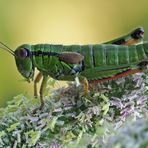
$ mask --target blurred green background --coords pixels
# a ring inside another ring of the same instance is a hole
[[[134,28],[139,26],[143,26],[145,30],[145,39],[148,39],[148,1],[146,0],[134,1],[136,0],[0,0],[0,41],[4,42],[10,47],[15,50],[16,47],[22,44],[27,43],[33,44],[40,43],[70,44],[77,44],[100,43],[112,39],[128,32]],[[22,76],[18,72],[13,57],[1,49],[0,51],[0,106],[6,105],[6,101],[10,99],[18,94],[23,93],[29,94],[30,96],[33,95],[33,85],[22,81]]]

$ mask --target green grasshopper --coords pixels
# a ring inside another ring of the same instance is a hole
[[[14,51],[4,44],[0,43],[2,49],[6,50],[14,56],[18,70],[24,78],[26,78],[30,83],[30,80],[34,81],[34,95],[37,96],[37,84],[41,79],[43,77],[40,89],[40,100],[41,104],[40,109],[44,106],[43,93],[49,76],[57,80],[74,81],[77,76],[81,80],[85,80],[84,83],[86,86],[86,93],[88,89],[87,86],[88,86],[87,81],[97,83],[115,79],[134,73],[139,72],[145,67],[148,62],[148,42],[143,42],[143,38],[144,32],[143,28],[137,28],[130,33],[126,35],[111,41],[107,42],[103,44],[85,45],[65,45],[39,44],[33,45],[25,44],[20,46]],[[35,67],[39,70],[39,73],[34,80],[34,77]]]

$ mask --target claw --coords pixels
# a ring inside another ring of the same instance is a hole
[[[35,108],[32,112],[33,114],[37,114],[35,113],[39,110],[42,111],[44,106],[44,104],[43,102],[40,106],[40,107]]]

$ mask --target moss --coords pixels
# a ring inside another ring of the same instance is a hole
[[[108,137],[115,134],[115,130],[122,126],[123,123],[128,120],[133,120],[141,118],[144,118],[147,114],[148,109],[147,105],[148,91],[148,83],[146,74],[138,74],[136,75],[103,84],[100,86],[95,86],[95,89],[91,89],[91,94],[85,97],[82,94],[82,87],[75,87],[75,84],[69,83],[68,88],[62,88],[55,90],[51,90],[50,85],[54,85],[55,81],[53,82],[50,80],[44,97],[45,101],[45,106],[42,111],[38,110],[34,115],[32,111],[39,106],[39,99],[29,98],[23,94],[21,94],[13,98],[8,104],[6,108],[1,108],[0,121],[0,147],[14,147],[21,148],[34,147],[38,148],[40,147],[44,148],[49,147],[82,147],[96,147],[105,145]],[[100,93],[96,88],[106,88],[111,91],[105,91],[104,93]]]

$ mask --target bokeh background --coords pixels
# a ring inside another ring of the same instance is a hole
[[[80,44],[101,43],[112,39],[128,32],[134,28],[139,26],[143,26],[145,30],[145,39],[148,40],[148,1],[146,0],[134,1],[136,0],[0,0],[0,41],[4,42],[10,47],[15,50],[16,47],[22,44],[27,43],[33,44],[40,43],[68,44]],[[25,93],[29,95],[33,95],[33,85],[22,81],[23,80],[22,76],[18,72],[13,57],[6,52],[0,49],[0,107],[5,106],[7,100],[10,100],[14,96],[21,93]]]

